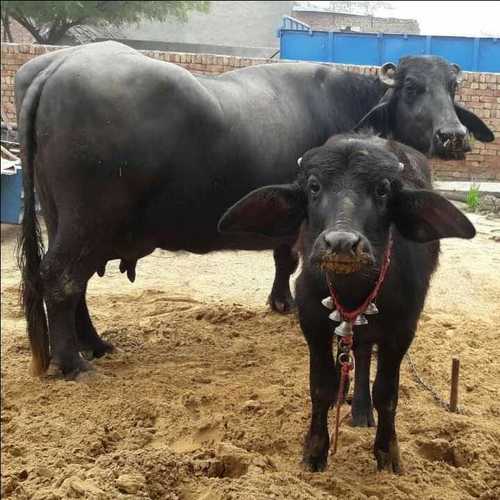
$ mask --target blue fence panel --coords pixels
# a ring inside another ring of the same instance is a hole
[[[500,40],[493,38],[479,38],[388,34],[332,32],[314,31],[310,32],[286,29],[281,29],[279,33],[280,38],[281,59],[333,62],[348,64],[371,65],[379,65],[390,61],[396,63],[403,56],[429,54],[441,56],[451,62],[459,64],[464,71],[500,72]]]
[[[474,70],[473,56],[474,50],[474,39],[469,39],[458,37],[443,37],[431,37],[431,42],[430,53],[434,55],[440,56],[457,64],[463,69]]]
[[[422,55],[426,53],[426,42],[425,37],[423,37],[412,35],[405,36],[397,35],[389,35],[383,34],[383,51],[381,64],[388,62],[392,62],[396,63],[402,57],[413,55]]]
[[[289,31],[294,34],[287,38],[280,51],[280,57],[284,59],[291,59],[307,61],[328,61],[329,43],[329,35],[325,32],[315,32],[314,36],[308,32],[302,31]],[[283,37],[280,38],[283,42]]]
[[[500,73],[500,39],[485,38],[481,39],[478,39],[478,53],[477,60],[478,58],[477,69],[479,71],[496,72]]]
[[[366,37],[356,34],[333,33],[333,57],[329,61],[352,65],[352,61],[357,61],[356,64],[367,65],[379,65],[379,41],[377,37]]]

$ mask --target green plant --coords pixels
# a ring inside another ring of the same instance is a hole
[[[470,209],[474,211],[478,208],[480,199],[480,195],[479,191],[480,185],[473,182],[472,182],[469,188],[466,198],[466,202],[469,208]]]

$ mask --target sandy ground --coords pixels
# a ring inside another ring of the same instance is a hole
[[[402,365],[398,426],[404,471],[400,476],[377,472],[371,451],[374,429],[355,429],[346,424],[341,428],[339,450],[324,473],[310,474],[300,468],[301,447],[309,416],[307,349],[294,315],[281,316],[268,312],[265,303],[274,272],[271,253],[232,252],[198,256],[158,251],[138,264],[136,283],[131,285],[112,262],[105,277],[90,280],[89,305],[98,331],[119,348],[118,354],[93,362],[96,372],[77,382],[33,379],[29,373],[29,349],[16,299],[19,276],[13,257],[16,227],[2,227],[1,293],[2,301],[2,498],[44,499],[79,498],[103,499],[134,498],[173,499],[308,499],[339,498],[500,499],[500,338],[498,325],[500,302],[500,221],[471,215],[480,233],[473,241],[445,240],[441,264],[435,278],[411,353],[421,376],[448,399],[451,357],[457,354],[461,360],[460,399],[466,414],[451,414],[437,405],[430,394],[414,381],[407,360]]]

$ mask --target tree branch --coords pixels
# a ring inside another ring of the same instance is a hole
[[[23,14],[16,9],[10,14],[12,18],[25,28],[35,39],[39,43],[43,44],[45,39],[39,34],[39,29],[34,26]]]
[[[4,29],[4,39],[3,41],[13,42],[13,39],[12,34],[10,28],[10,22],[9,13],[7,12],[6,11],[2,17],[2,22]]]

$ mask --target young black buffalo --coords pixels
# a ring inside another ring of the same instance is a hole
[[[370,406],[368,388],[369,358],[372,342],[379,345],[377,374],[373,390],[374,405],[378,413],[378,423],[374,451],[379,467],[400,472],[400,462],[395,423],[401,361],[412,341],[428,289],[430,278],[438,263],[439,239],[447,237],[473,238],[475,229],[465,216],[444,198],[432,191],[429,167],[424,156],[407,146],[373,136],[352,134],[332,137],[324,146],[310,150],[302,157],[296,183],[263,187],[248,194],[225,213],[218,226],[221,232],[253,232],[272,237],[291,234],[301,226],[301,249],[303,268],[295,286],[300,323],[310,349],[310,390],[312,405],[312,417],[304,448],[304,464],[309,470],[318,471],[325,469],[329,445],[327,418],[328,409],[335,401],[339,382],[332,351],[335,324],[329,318],[329,310],[322,305],[322,299],[330,295],[328,280],[339,304],[349,312],[358,308],[373,291],[386,257],[390,252],[390,264],[376,300],[380,314],[369,317],[368,325],[354,326],[354,346],[356,357],[356,384],[364,386],[355,391],[354,406]]]

